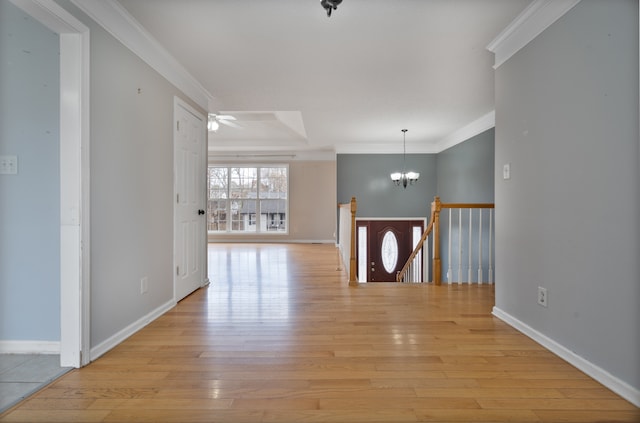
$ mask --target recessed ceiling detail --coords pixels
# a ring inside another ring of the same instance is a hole
[[[227,110],[221,111],[216,115],[233,117],[233,120],[222,121],[218,129],[209,133],[209,152],[232,151],[242,151],[255,150],[262,151],[289,150],[293,148],[304,148],[308,145],[308,141],[301,112],[297,111],[236,111]]]
[[[246,121],[244,131],[225,125],[211,135],[213,149],[225,151],[301,150],[392,154],[397,153],[397,128],[412,128],[411,142],[407,143],[407,154],[437,152],[442,144],[457,141],[459,131],[494,111],[494,56],[485,47],[530,4],[532,0],[449,0],[425,1],[403,0],[350,0],[343,2],[330,20],[318,6],[318,1],[278,0],[278,7],[267,1],[136,0],[86,1],[76,3],[101,10],[100,16],[89,14],[105,26],[114,12],[123,18],[117,21],[142,34],[139,38],[158,48],[158,57],[169,57],[212,97],[207,110],[217,114],[231,114],[235,111],[273,114],[261,120]],[[127,46],[135,46],[121,30],[122,25],[109,25],[112,33]],[[292,118],[272,111],[293,110],[299,115]]]

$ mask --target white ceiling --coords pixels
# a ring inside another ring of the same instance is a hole
[[[493,55],[485,47],[529,4],[531,0],[344,0],[329,19],[317,0],[119,0],[120,4],[213,96],[209,112],[235,115],[240,129],[222,125],[220,130],[210,133],[210,150],[220,154],[275,153],[311,154],[319,152],[340,153],[402,153],[402,128],[407,128],[407,153],[436,152],[450,145],[456,134],[473,127],[486,128],[494,110]]]

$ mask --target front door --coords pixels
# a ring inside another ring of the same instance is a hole
[[[205,211],[206,153],[205,124],[203,119],[181,102],[176,102],[174,109],[175,116],[174,137],[174,178],[175,190],[174,194],[175,214],[174,250],[175,270],[174,288],[175,300],[179,301],[204,284],[206,264],[206,230]]]
[[[373,220],[369,221],[358,221],[357,227],[366,226],[367,238],[367,282],[395,282],[397,273],[401,270],[413,250],[414,236],[414,228],[419,228],[420,235],[424,225],[423,221],[403,220]]]

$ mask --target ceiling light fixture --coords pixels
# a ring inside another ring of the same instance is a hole
[[[405,190],[408,185],[412,185],[417,181],[419,177],[419,173],[411,171],[406,172],[406,135],[407,129],[402,129],[403,135],[403,168],[402,172],[395,172],[390,174],[391,180],[398,186],[402,185]]]
[[[343,0],[320,0],[321,6],[326,10],[328,18],[329,17],[331,17],[332,10],[336,10],[338,6],[342,1]]]
[[[216,118],[216,116],[217,115],[209,113],[211,114],[208,114],[208,122],[207,127],[208,131],[214,131],[214,132],[218,130],[220,126]]]
[[[241,128],[234,121],[238,120],[234,116],[221,114],[209,113],[208,116],[208,121],[207,125],[208,131],[216,131],[220,128],[220,124],[222,124],[236,128]]]

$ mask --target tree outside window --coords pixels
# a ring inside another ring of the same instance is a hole
[[[209,165],[208,173],[208,231],[213,232],[250,233],[286,233],[288,229],[287,219],[288,201],[288,169],[286,165],[258,167],[224,166]]]

